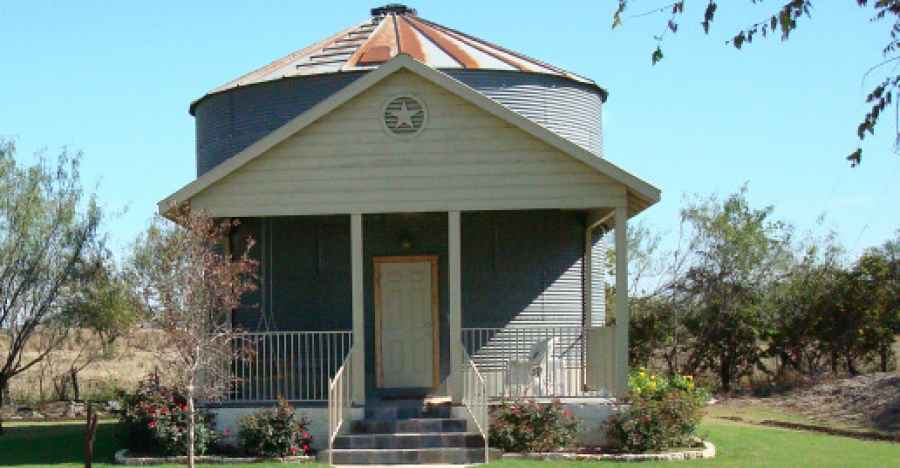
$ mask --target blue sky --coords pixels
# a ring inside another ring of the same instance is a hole
[[[651,68],[649,57],[664,23],[662,15],[628,19],[622,29],[609,29],[615,0],[556,2],[410,1],[423,16],[595,79],[611,93],[603,115],[606,157],[663,190],[663,201],[640,216],[646,224],[672,234],[678,226],[678,211],[686,194],[733,193],[746,181],[754,205],[776,205],[775,215],[803,230],[813,229],[821,213],[851,252],[883,242],[900,227],[900,157],[892,152],[893,113],[885,118],[877,137],[866,143],[862,167],[850,170],[843,157],[855,148],[854,128],[865,111],[862,73],[878,61],[889,25],[868,23],[868,13],[849,0],[822,2],[787,43],[776,40],[759,41],[739,52],[722,44],[735,28],[762,19],[777,3],[723,2],[709,39],[698,28],[703,1],[690,1],[679,34],[666,38],[664,62]],[[110,212],[128,211],[109,220],[112,245],[121,252],[148,223],[158,201],[194,177],[194,127],[187,105],[211,88],[364,19],[375,2],[249,1],[63,2],[7,0],[0,4],[0,136],[16,138],[22,159],[45,147],[51,156],[64,146],[85,152],[83,176]],[[666,1],[634,1],[633,14]]]

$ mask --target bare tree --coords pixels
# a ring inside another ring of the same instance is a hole
[[[219,221],[185,207],[173,207],[168,214],[174,225],[158,217],[145,234],[138,238],[132,260],[132,271],[150,322],[166,335],[166,348],[161,350],[160,358],[170,371],[176,385],[184,389],[188,404],[188,466],[194,467],[194,451],[196,400],[213,400],[221,397],[232,382],[226,366],[240,349],[234,342],[237,336],[231,325],[231,314],[241,303],[242,296],[256,288],[257,262],[250,258],[249,252],[255,242],[247,238],[242,251],[230,253],[229,236],[238,221]]]
[[[66,338],[67,329],[53,326],[60,313],[63,299],[80,278],[89,274],[92,267],[85,259],[89,253],[103,246],[97,230],[102,217],[93,197],[86,200],[80,183],[79,170],[80,154],[72,156],[63,151],[54,167],[42,160],[30,167],[19,166],[14,158],[15,148],[12,142],[0,141],[0,334],[4,335],[0,343],[0,397],[7,395],[11,379],[39,363]]]

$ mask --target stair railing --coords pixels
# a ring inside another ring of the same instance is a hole
[[[349,423],[352,418],[351,410],[352,404],[352,358],[356,348],[352,346],[341,366],[335,374],[334,377],[329,379],[328,400],[329,428],[329,463],[333,465],[334,442],[344,425]]]
[[[484,441],[484,448],[485,450],[484,459],[485,464],[489,462],[489,400],[486,382],[474,362],[463,348],[463,366],[461,370],[462,402],[470,417],[474,422]]]

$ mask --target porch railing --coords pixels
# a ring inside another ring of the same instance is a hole
[[[352,394],[353,368],[352,363],[354,350],[351,348],[341,366],[335,374],[333,378],[329,379],[328,401],[329,427],[329,463],[333,465],[334,441],[346,424],[348,424],[352,417],[351,411],[352,405]]]
[[[601,396],[596,392],[585,390],[585,335],[583,327],[516,327],[512,328],[463,328],[462,333],[464,347],[486,382],[488,396],[495,399],[526,397],[574,397]]]
[[[238,352],[232,363],[233,386],[226,401],[255,402],[273,401],[280,397],[293,401],[325,402],[329,398],[329,381],[338,371],[349,354],[352,342],[352,331],[319,331],[315,332],[287,331],[242,333],[232,342]]]
[[[462,391],[462,403],[484,440],[485,455],[484,462],[488,464],[489,458],[489,400],[486,383],[470,356],[463,349],[463,365],[458,374]]]

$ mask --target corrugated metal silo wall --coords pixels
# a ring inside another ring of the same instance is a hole
[[[510,71],[444,69],[442,71],[530,119],[540,124],[597,155],[602,155],[602,132],[601,127],[602,97],[596,88],[558,76]]]
[[[606,319],[606,299],[605,292],[607,268],[606,247],[603,237],[602,229],[598,229],[593,232],[591,258],[591,266],[593,283],[591,291],[591,301],[592,305],[591,312],[591,323],[592,327],[604,326]]]
[[[278,80],[234,89],[205,97],[195,107],[196,134],[196,168],[198,177],[317,104],[362,76],[364,72],[352,73],[339,73]]]
[[[560,327],[581,326],[583,322],[583,271],[584,221],[578,213],[569,211],[540,210],[536,211],[507,211],[463,212],[462,217],[462,326],[466,328],[500,328],[512,326]]]
[[[234,89],[205,97],[195,106],[196,128],[196,167],[198,177],[216,166],[362,76],[366,72],[351,72],[283,79]],[[601,114],[602,100],[598,90],[592,87],[557,76],[509,71],[465,70],[442,70],[450,75],[515,111],[598,155],[602,153]]]

